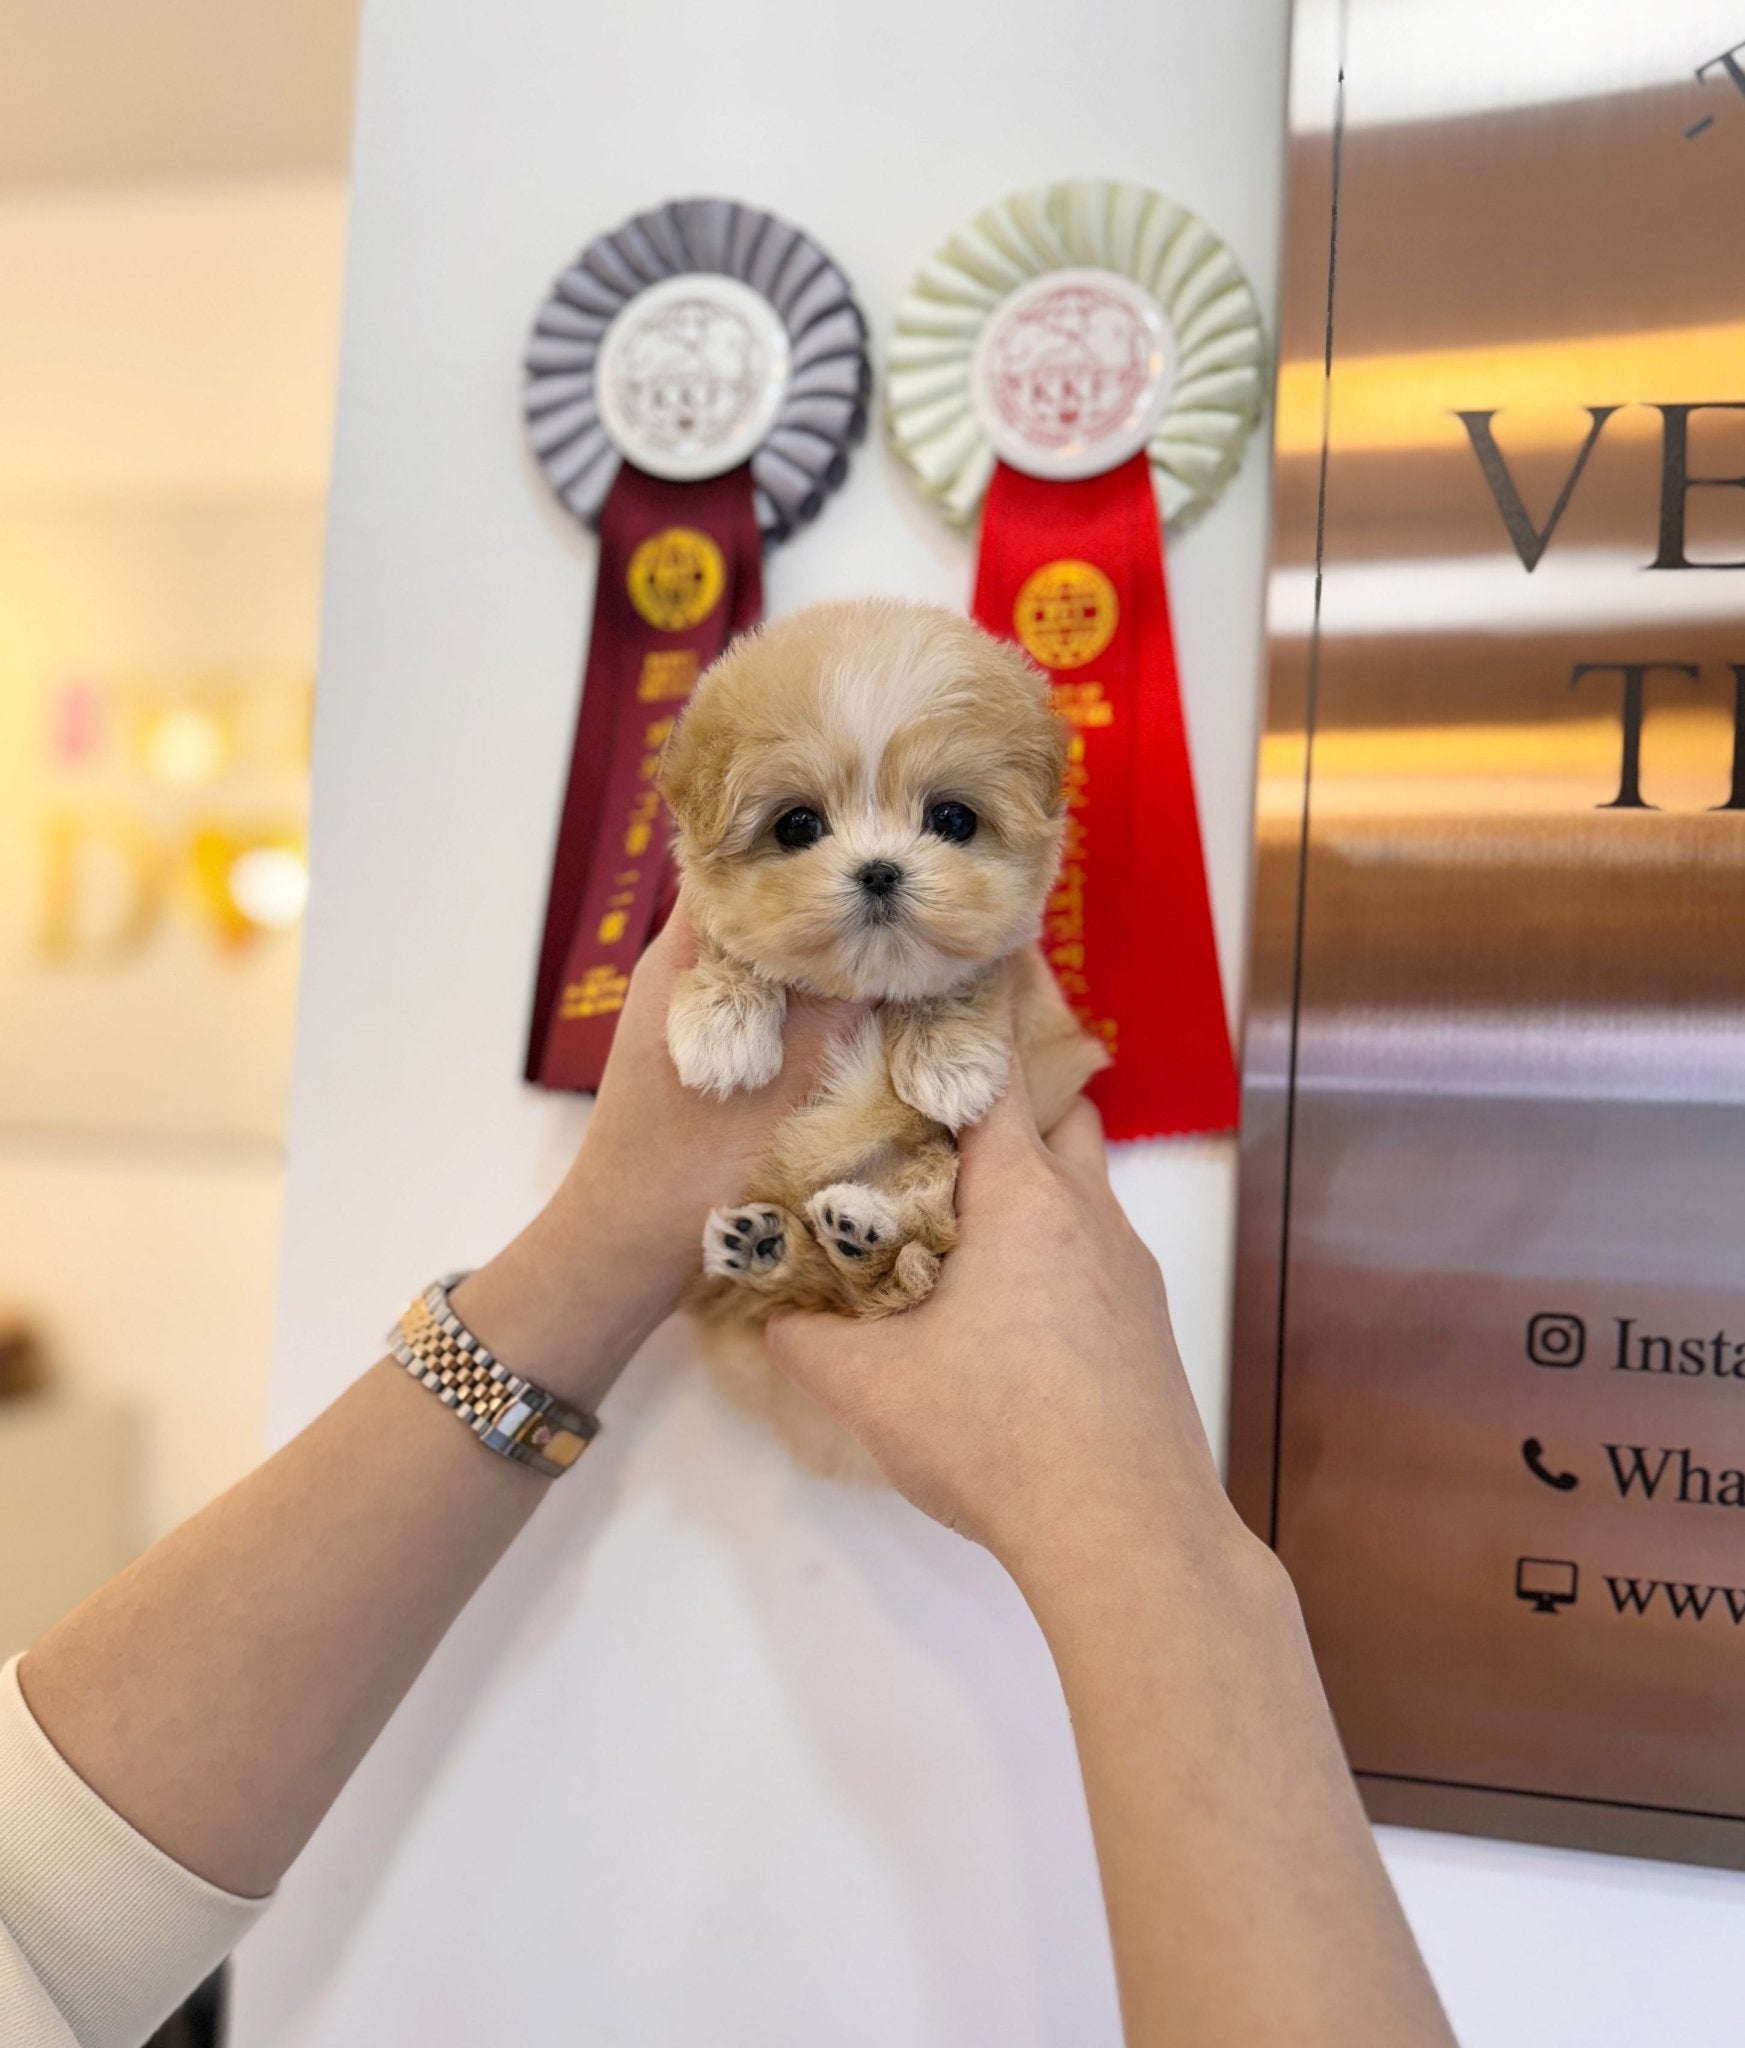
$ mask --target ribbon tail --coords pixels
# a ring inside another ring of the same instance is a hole
[[[984,628],[1020,642],[1050,673],[1054,706],[1073,731],[1066,777],[1067,820],[1061,872],[1044,914],[1043,949],[1080,1023],[1110,1049],[1115,1063],[1089,1086],[1112,1138],[1228,1132],[1238,1121],[1238,1084],[1225,1010],[1169,613],[1161,538],[1146,456],[1142,453],[1103,475],[1065,482],[1043,480],[997,465],[986,496],[974,609]]]
[[[582,704],[557,844],[538,969],[526,1077],[544,1087],[589,1091],[598,1088],[637,957],[670,913],[677,892],[670,854],[672,823],[656,787],[664,743],[701,670],[762,614],[761,545],[748,468],[688,485],[656,480],[625,463],[599,517],[600,553]]]
[[[1142,925],[1128,927],[1117,1060],[1090,1087],[1111,1138],[1228,1133],[1239,1119],[1239,1084],[1225,1005],[1169,606],[1162,539],[1147,474],[1143,503],[1131,506],[1134,523],[1131,591],[1140,663],[1136,696],[1132,854],[1140,901],[1154,906]]]

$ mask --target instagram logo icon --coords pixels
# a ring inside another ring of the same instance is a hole
[[[1572,1368],[1580,1365],[1585,1354],[1586,1327],[1581,1318],[1572,1314],[1542,1312],[1531,1317],[1526,1328],[1526,1357],[1537,1367]]]

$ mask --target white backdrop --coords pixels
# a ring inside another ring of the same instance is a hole
[[[516,1080],[591,585],[591,546],[550,504],[519,442],[516,372],[525,326],[555,270],[593,233],[662,198],[719,190],[793,215],[840,259],[880,335],[909,271],[960,218],[1010,189],[1064,175],[1109,175],[1156,185],[1200,212],[1239,252],[1271,309],[1278,228],[1286,0],[1162,6],[892,0],[872,14],[802,0],[608,9],[555,0],[370,0],[366,18],[315,775],[314,902],[306,940],[274,1426],[287,1434],[371,1358],[397,1304],[431,1272],[487,1255],[554,1182],[583,1113]],[[669,1330],[608,1405],[609,1429],[465,1617],[241,1954],[237,2045],[589,2048],[1099,2048],[1118,2039],[1111,1976],[1068,1727],[1040,1639],[991,1562],[902,1507],[804,1481],[715,1401]],[[1388,1852],[1469,2048],[1735,2040],[1741,1988],[1737,1879],[1400,1834]],[[1266,480],[1258,449],[1218,512],[1171,553],[1180,647],[1226,978],[1234,990],[1243,951]],[[771,560],[770,608],[867,588],[963,601],[971,557],[916,501],[874,438],[825,520]],[[1213,1435],[1222,1436],[1231,1156],[1211,1144],[1131,1149],[1120,1187],[1170,1274],[1184,1350]]]

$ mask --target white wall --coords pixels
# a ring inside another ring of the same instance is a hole
[[[306,940],[275,1421],[289,1432],[373,1356],[392,1310],[429,1272],[487,1254],[554,1181],[583,1111],[525,1091],[515,1079],[590,590],[591,548],[548,504],[517,435],[517,363],[525,326],[552,273],[587,236],[664,197],[717,189],[793,213],[844,262],[880,334],[907,275],[948,227],[1007,189],[1066,174],[1152,182],[1200,211],[1234,244],[1270,304],[1278,228],[1285,0],[1184,7],[892,0],[875,14],[801,0],[605,11],[560,0],[372,0],[366,24],[316,771],[314,916]],[[1110,1973],[1069,1733],[1039,1638],[991,1562],[903,1508],[805,1481],[719,1407],[669,1330],[610,1402],[607,1433],[463,1620],[241,1955],[237,2044],[707,2048],[1091,2048],[1117,2038]],[[1495,1846],[1396,1836],[1389,1853],[1472,2048],[1597,2048],[1642,2038],[1733,2039],[1737,1976],[1718,1939],[1734,1880]],[[1258,452],[1214,517],[1171,553],[1181,650],[1227,978],[1242,955],[1264,534],[1265,460]],[[1119,1163],[1123,1191],[1164,1261],[1207,1421],[1221,1436],[1231,1159],[1221,1145],[1134,1150]],[[771,607],[869,586],[962,601],[971,567],[874,445],[825,521],[771,563]]]

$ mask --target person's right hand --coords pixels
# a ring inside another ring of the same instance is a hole
[[[928,1302],[895,1318],[860,1323],[829,1315],[786,1316],[771,1322],[767,1338],[775,1365],[850,1428],[891,1482],[922,1510],[989,1547],[1028,1592],[1035,1573],[1137,1538],[1162,1538],[1172,1550],[1247,1544],[1225,1496],[1175,1347],[1160,1270],[1112,1194],[1096,1110],[1081,1099],[1043,1142],[1015,1062],[1014,1080],[981,1124],[962,1132],[958,1200],[960,1237]]]
[[[890,1479],[917,1505],[984,1543],[1015,1578],[1052,1652],[1080,1756],[1129,2043],[1279,2044],[1315,2048],[1455,2048],[1356,1799],[1288,1577],[1225,1500],[1174,1344],[1160,1274],[1111,1193],[1094,1111],[1078,1104],[1042,1142],[1020,1081],[961,1142],[960,1241],[923,1306],[878,1322],[795,1316],[769,1326],[775,1363],[854,1430]]]

